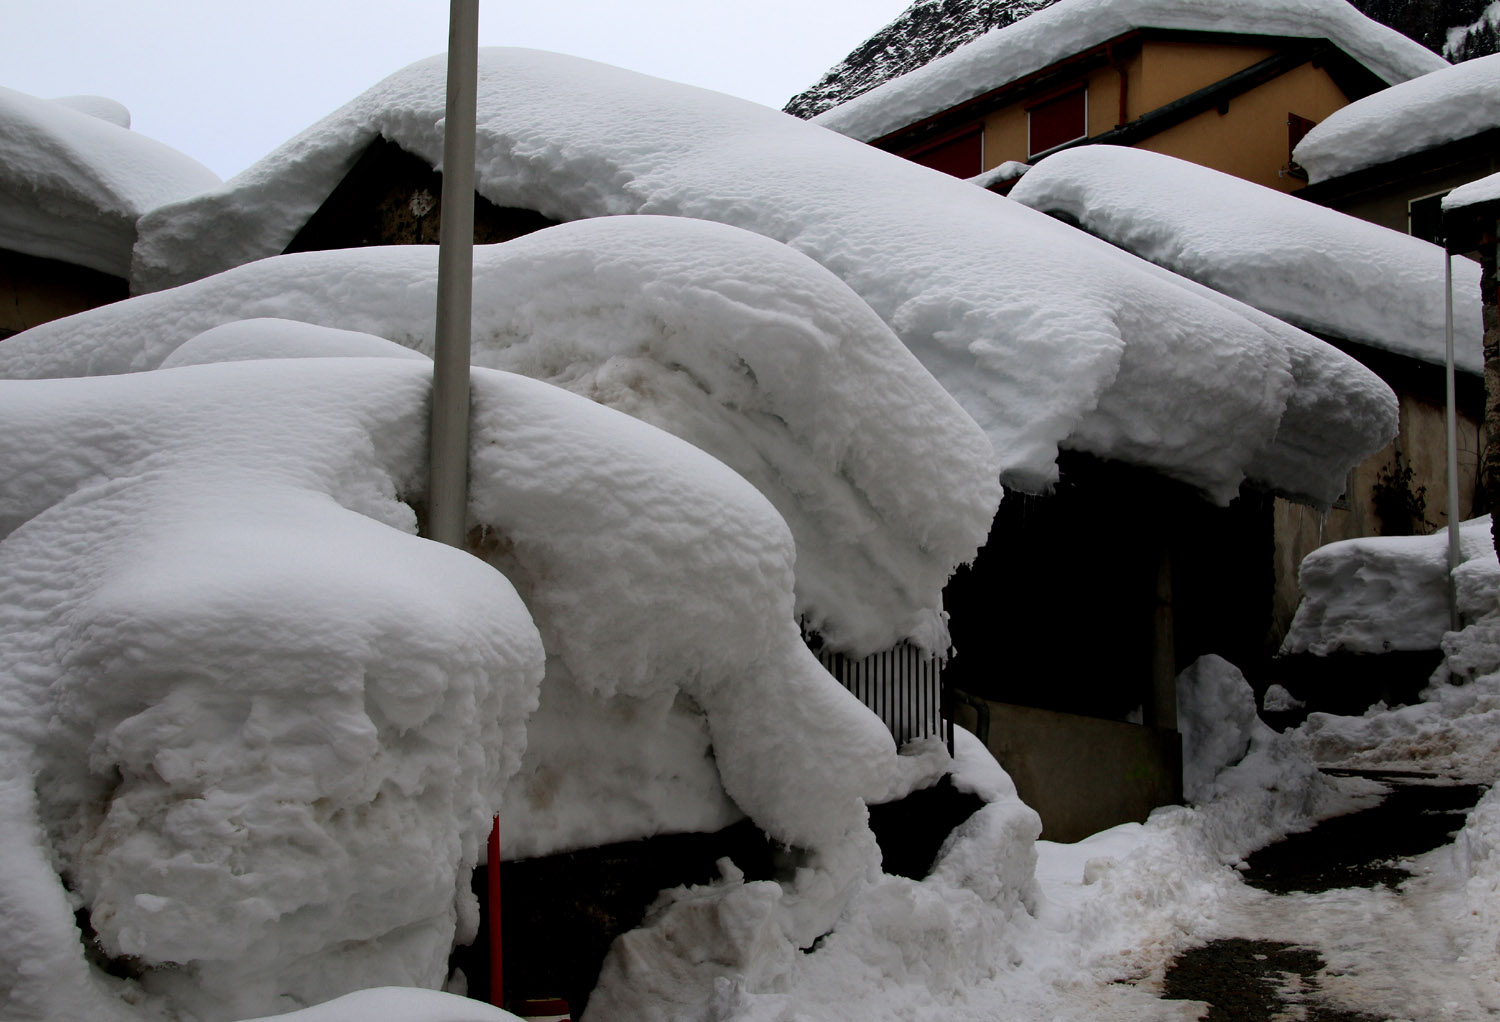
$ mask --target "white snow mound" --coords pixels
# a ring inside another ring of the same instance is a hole
[[[1305,168],[1312,183],[1334,178],[1500,127],[1500,53],[1438,69],[1371,95],[1338,110],[1308,132],[1294,150],[1294,160]]]
[[[1393,650],[1437,649],[1450,626],[1447,530],[1425,536],[1357,538],[1328,544],[1306,555],[1297,575],[1302,598],[1282,648],[1282,654],[1309,652],[1320,657],[1338,651],[1357,653],[1380,653]],[[1460,616],[1472,621],[1494,610],[1494,584],[1500,573],[1493,544],[1489,515],[1460,524],[1462,562],[1453,573],[1458,586]]]
[[[717,220],[784,242],[830,269],[871,306],[990,436],[1007,483],[1038,491],[1054,481],[1060,445],[1155,468],[1228,501],[1250,468],[1273,486],[1335,498],[1346,470],[1373,443],[1385,408],[1371,409],[1361,382],[1305,381],[1297,356],[1228,309],[1190,297],[1092,241],[989,193],[758,105],[572,58],[523,50],[485,50],[480,57],[477,190],[498,205],[531,208],[560,221],[638,212]],[[144,221],[132,271],[135,290],[156,290],[281,252],[372,141],[381,135],[436,166],[440,159],[445,63],[434,58],[399,71],[290,141],[217,191],[156,211]],[[1308,485],[1304,460],[1282,481],[1280,451],[1290,447],[1318,450],[1340,467]],[[1312,392],[1316,423],[1283,413],[1300,389]]]
[[[1058,153],[1040,162],[1012,190],[1009,197],[1044,212],[1066,214],[1090,232],[1141,257],[1302,328],[1441,364],[1446,359],[1444,251],[1440,247],[1235,177],[1162,154],[1117,146],[1086,146]],[[1476,375],[1482,371],[1479,266],[1468,259],[1454,261],[1454,304],[1457,366]]]
[[[782,244],[719,224],[667,217],[613,217],[562,225],[503,245],[475,249],[473,362],[542,379],[657,425],[716,456],[754,484],[788,521],[798,546],[798,611],[830,646],[864,656],[907,637],[939,654],[948,648],[940,592],[950,573],[984,543],[1000,494],[994,456],[982,433],[874,313],[835,276]],[[273,317],[365,331],[426,353],[431,352],[436,280],[436,248],[413,246],[299,254],[266,260],[174,290],[140,297],[23,332],[0,347],[0,376],[55,376],[136,371],[184,360],[203,360],[202,346],[227,351],[206,329],[239,319]],[[313,351],[344,354],[335,334],[324,333]],[[288,352],[262,347],[262,358]]]

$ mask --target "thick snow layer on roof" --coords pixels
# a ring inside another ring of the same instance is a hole
[[[1039,210],[1064,214],[1089,231],[1139,256],[1307,330],[1442,364],[1446,356],[1444,251],[1438,246],[1201,166],[1153,152],[1115,146],[1088,146],[1060,152],[1042,161],[1014,187],[1009,197]],[[1462,258],[1453,264],[1457,366],[1475,374],[1482,372],[1479,266]]]
[[[151,208],[216,187],[221,183],[213,172],[182,153],[119,125],[121,115],[128,126],[128,114],[121,105],[96,97],[70,97],[58,100],[45,100],[0,87],[0,248],[81,265],[128,278],[136,219]]]
[[[1462,209],[1467,207],[1500,200],[1500,173],[1488,176],[1458,187],[1443,198],[1442,207],[1444,211]]]
[[[1006,480],[1033,491],[1055,479],[1059,445],[1155,467],[1227,501],[1253,464],[1272,485],[1294,487],[1325,500],[1335,497],[1347,466],[1381,443],[1386,407],[1371,408],[1359,381],[1305,380],[1282,345],[1230,310],[1184,296],[1104,245],[979,189],[751,103],[567,57],[522,50],[485,50],[480,59],[478,191],[498,204],[533,208],[561,221],[631,212],[720,220],[790,244],[837,274],[877,312],[990,436]],[[435,163],[439,157],[445,65],[430,59],[398,72],[213,193],[159,210],[144,221],[135,264],[137,289],[154,290],[279,252],[378,134]],[[1325,469],[1318,484],[1278,479],[1273,448],[1310,441],[1283,420],[1283,410],[1314,392],[1319,417],[1348,425],[1316,434]]]
[[[1307,170],[1311,183],[1331,179],[1500,127],[1500,53],[1441,68],[1374,94],[1338,110],[1308,132],[1294,151],[1294,160]]]
[[[233,1017],[263,1014],[375,984],[441,985],[451,945],[475,920],[467,882],[495,809],[517,796],[532,711],[558,670],[588,699],[683,700],[713,741],[708,767],[735,805],[779,841],[827,854],[872,847],[861,799],[886,793],[897,755],[885,727],[816,664],[792,616],[793,544],[782,520],[754,489],[716,460],[642,422],[531,379],[476,368],[470,511],[485,560],[416,538],[411,500],[421,500],[430,371],[420,360],[303,358],[195,365],[126,376],[0,383],[0,845],[0,1014],[12,1018]],[[141,980],[114,980],[88,964],[72,916],[84,908],[106,956],[130,956]],[[324,330],[286,322],[280,330],[320,345]],[[671,753],[641,743],[637,758],[667,760]],[[639,727],[611,739],[619,747],[644,737]]]
[[[871,140],[948,109],[1132,30],[1153,28],[1328,39],[1383,80],[1398,83],[1446,66],[1446,62],[1413,40],[1370,19],[1342,0],[1241,0],[1232,4],[1216,0],[1062,0],[1015,23],[988,33],[937,60],[818,115],[812,121],[861,140]]]
[[[908,637],[940,653],[948,647],[939,596],[949,574],[983,543],[1000,496],[993,454],[980,431],[871,310],[830,272],[781,244],[719,224],[668,217],[611,217],[569,224],[475,252],[473,360],[560,385],[649,421],[709,451],[758,486],[790,523],[799,548],[798,610],[831,646],[864,655]],[[225,321],[270,316],[367,331],[425,352],[431,352],[436,284],[436,248],[403,247],[300,254],[263,261],[181,288],[133,299],[19,334],[0,347],[0,376],[74,376],[155,368],[196,335]]]
[[[1327,544],[1304,558],[1298,576],[1302,599],[1282,648],[1283,653],[1309,652],[1321,656],[1338,651],[1357,653],[1436,649],[1450,627],[1447,530],[1426,536],[1358,538]],[[1495,582],[1500,573],[1491,535],[1489,516],[1462,523],[1460,532],[1463,561],[1453,573],[1458,590],[1460,615],[1472,620],[1494,609]]]

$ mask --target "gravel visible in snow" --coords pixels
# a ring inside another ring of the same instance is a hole
[[[1037,164],[1011,191],[1010,198],[1044,212],[1066,214],[1090,232],[1139,256],[1305,329],[1441,364],[1446,359],[1444,253],[1441,247],[1195,164],[1146,150],[1111,146],[1086,146],[1058,153]],[[1457,367],[1476,374],[1482,371],[1479,265],[1459,258],[1453,268]]]
[[[1312,183],[1335,178],[1495,128],[1500,127],[1500,53],[1436,70],[1376,93],[1340,109],[1309,131],[1293,152],[1294,160],[1307,170]]]
[[[1446,529],[1427,536],[1358,538],[1328,544],[1310,553],[1302,562],[1298,578],[1302,598],[1282,647],[1283,654],[1310,652],[1320,657],[1336,651],[1364,653],[1438,648],[1450,626],[1448,583],[1448,535]],[[1500,574],[1493,545],[1489,515],[1460,524],[1462,562],[1453,572],[1462,620],[1474,621],[1495,609],[1495,586]]]
[[[939,59],[816,116],[812,121],[862,140],[872,140],[1009,83],[1134,29],[1152,28],[1328,39],[1388,83],[1401,82],[1446,66],[1446,62],[1416,42],[1368,18],[1342,0],[1250,0],[1229,4],[1206,0],[1062,0],[1011,25],[986,34]]]
[[[989,435],[1006,481],[1036,491],[1054,481],[1060,445],[1161,470],[1228,501],[1250,467],[1278,486],[1279,450],[1288,446],[1321,452],[1323,463],[1311,485],[1301,459],[1290,487],[1328,501],[1337,495],[1347,468],[1383,442],[1391,399],[1372,395],[1355,365],[1313,364],[1231,310],[1183,294],[1102,245],[989,193],[763,107],[571,58],[520,50],[487,50],[480,56],[478,191],[496,204],[532,208],[558,220],[642,212],[717,220],[784,242],[830,269],[868,303]],[[280,252],[372,140],[380,134],[434,164],[440,157],[444,64],[430,59],[396,73],[211,194],[157,211],[143,222],[133,283],[150,291]],[[1289,405],[1306,408],[1310,397],[1312,416],[1284,416]]]
[[[220,179],[203,165],[163,144],[128,130],[129,114],[122,105],[99,97],[72,97],[56,100],[41,99],[0,87],[0,248],[80,265],[124,278],[128,277],[136,220],[151,208],[217,187]]]

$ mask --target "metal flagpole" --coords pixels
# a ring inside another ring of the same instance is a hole
[[[1444,246],[1445,274],[1446,403],[1448,546],[1448,592],[1451,630],[1457,631],[1460,626],[1456,587],[1453,572],[1462,561],[1460,530],[1461,511],[1459,507],[1456,410],[1455,354],[1453,311],[1453,289],[1452,254]]]
[[[462,548],[466,537],[470,343],[472,304],[474,169],[477,74],[478,0],[450,0],[450,24],[443,160],[443,171],[430,446],[428,509],[428,538]]]

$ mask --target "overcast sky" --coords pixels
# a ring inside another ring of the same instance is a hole
[[[0,85],[43,97],[92,93],[117,99],[131,109],[135,129],[186,152],[227,178],[387,74],[446,47],[448,0],[256,0],[243,4],[210,0],[4,0],[0,11]],[[903,10],[911,0],[745,0],[735,2],[564,0],[543,10],[534,4],[481,0],[480,44],[526,46],[565,52],[728,93],[778,107]]]

